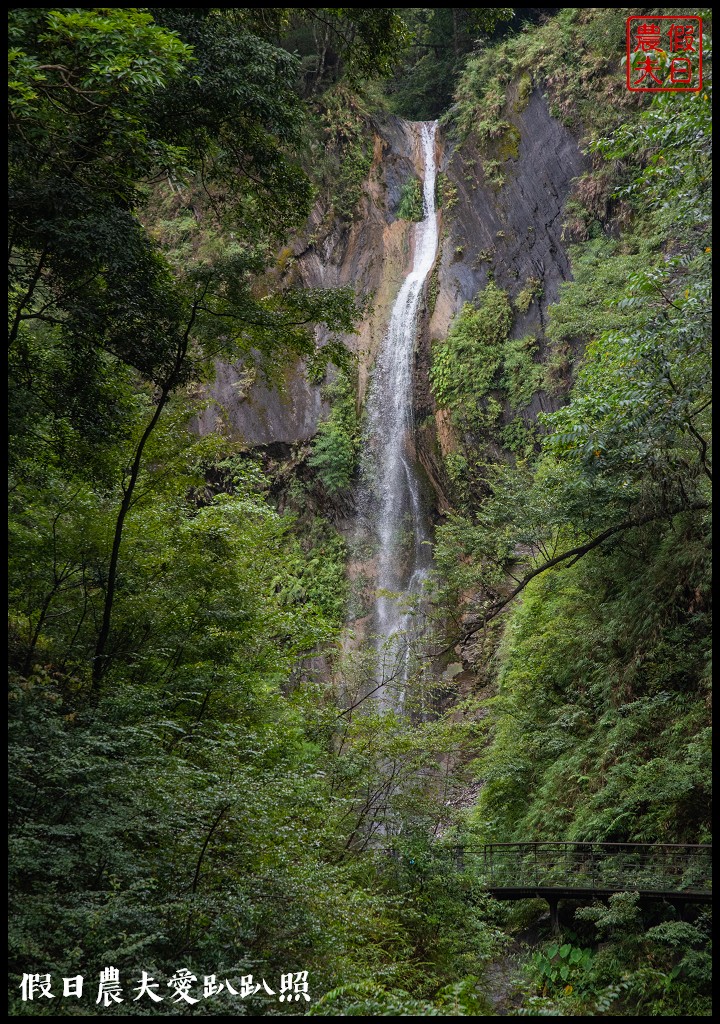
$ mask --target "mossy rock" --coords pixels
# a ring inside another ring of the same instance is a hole
[[[521,135],[519,130],[515,125],[510,125],[505,131],[496,148],[498,160],[503,161],[511,159],[518,159],[519,155],[519,146]]]

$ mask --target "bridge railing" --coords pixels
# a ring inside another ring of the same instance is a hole
[[[581,888],[617,891],[692,892],[711,893],[711,845],[550,842],[504,843],[473,847],[455,847],[456,867],[481,879],[490,888]]]

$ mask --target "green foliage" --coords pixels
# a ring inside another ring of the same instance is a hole
[[[639,907],[637,893],[619,893],[610,897],[607,906],[596,905],[577,909],[575,917],[581,921],[591,921],[603,943],[594,961],[595,973],[599,984],[611,984],[617,977],[619,966],[622,971],[621,993],[623,1001],[638,1013],[650,1016],[706,1015],[710,1013],[711,973],[710,912],[704,911],[694,917],[693,923],[667,916],[665,921],[648,927]]]
[[[522,112],[535,83],[541,83],[547,90],[553,114],[570,126],[581,122],[587,131],[612,129],[623,123],[635,103],[616,67],[625,53],[626,14],[623,9],[566,9],[560,10],[541,24],[524,26],[525,30],[509,34],[492,47],[484,46],[468,57],[457,80],[453,105],[447,116],[463,134],[473,132],[489,146],[506,131],[512,114]],[[583,56],[583,75],[574,75],[568,71],[578,52]],[[517,83],[515,111],[506,102],[510,83]]]
[[[344,50],[350,80],[380,75],[387,77],[391,74],[401,53],[409,41],[409,33],[401,14],[392,9],[374,8],[359,9],[351,8],[335,10],[349,22]]]
[[[696,562],[702,550],[701,536],[683,535],[684,551],[681,557],[670,537],[662,545],[648,532],[636,534],[634,549],[601,558],[589,556],[574,568],[547,573],[531,583],[505,634],[501,651],[500,694],[493,703],[494,742],[481,764],[485,783],[477,816],[486,839],[505,840],[561,834],[568,839],[664,841],[702,842],[710,823],[702,809],[707,799],[707,757],[706,660],[708,653],[707,613],[686,610],[689,593],[707,593],[707,569]]]
[[[527,106],[533,90],[533,84],[531,76],[527,73],[522,75],[518,83],[517,94],[517,99],[515,105],[515,111],[520,114]]]
[[[35,158],[48,156],[48,146],[63,142],[70,126],[90,143],[86,152],[97,158],[105,143],[123,146],[122,158],[106,168],[116,188],[133,189],[136,176],[157,161],[159,154],[172,158],[179,154],[159,149],[150,155],[153,139],[148,126],[139,120],[135,111],[155,93],[175,81],[193,56],[191,48],[153,22],[151,15],[134,9],[66,10],[13,9],[9,27],[9,49],[11,136],[18,150],[23,148],[15,133],[21,128],[32,136]],[[91,130],[88,116],[91,106],[95,110]],[[113,189],[107,177],[98,186]],[[62,103],[53,102],[56,96],[62,97]]]
[[[106,400],[106,421],[122,420],[119,396],[108,383],[128,365],[159,387],[161,397],[203,371],[203,360],[224,351],[314,351],[311,326],[324,299],[320,292],[273,294],[260,302],[252,292],[251,281],[269,262],[269,241],[308,214],[311,192],[309,183],[280,147],[297,136],[292,58],[248,34],[231,34],[222,18],[199,12],[165,11],[165,17],[179,33],[192,39],[192,47],[136,11],[70,13],[16,10],[11,28],[15,64],[39,68],[31,96],[13,110],[10,133],[11,186],[10,309],[11,372],[18,389],[17,409],[31,421],[36,412],[48,420],[48,405],[40,413],[34,392],[51,394],[50,419],[53,431],[64,414],[77,429],[81,415],[77,407],[97,407],[100,394]],[[160,175],[182,179],[189,155],[209,169],[217,192],[227,190],[219,201],[215,250],[188,248],[189,221],[164,256],[136,215],[142,179]],[[334,322],[350,327],[348,298],[332,297]],[[231,225],[224,221],[228,200],[233,199]],[[180,74],[192,56],[194,75]]]
[[[667,156],[653,158],[651,172],[644,171],[624,192],[633,200],[654,211],[649,222],[660,237],[672,229],[667,219],[667,203],[689,203],[695,211],[696,227],[691,233],[680,229],[681,255],[633,272],[627,267],[630,288],[615,301],[618,330],[606,332],[590,350],[579,382],[577,399],[584,427],[564,413],[557,414],[555,451],[600,460],[599,465],[627,463],[631,477],[648,470],[649,465],[662,466],[671,479],[688,473],[677,464],[679,459],[688,459],[705,474],[709,473],[706,411],[710,384],[707,368],[710,246],[706,228],[708,212],[706,182],[709,155],[707,147],[686,151],[687,138],[704,138],[707,116],[705,103],[700,98],[678,111],[672,133],[658,128],[655,108],[646,117],[655,147],[662,145]],[[654,174],[654,168],[665,163],[671,155],[674,162],[669,178],[663,170]],[[600,147],[612,153],[631,152],[626,145],[614,151],[608,139]],[[638,135],[622,131],[617,139],[635,138],[635,150],[640,144]],[[666,99],[658,107],[666,109]]]
[[[235,18],[218,9],[152,9],[156,21],[175,32],[194,49],[194,76],[184,76],[173,91],[167,90],[157,97],[152,113],[164,130],[191,156],[193,169],[204,162],[202,179],[215,211],[225,213],[236,228],[252,224],[253,240],[268,235],[275,245],[285,241],[287,226],[300,227],[308,213],[313,199],[312,187],[288,147],[301,145],[307,116],[294,88],[299,60],[269,39],[252,18]]]
[[[439,275],[440,261],[436,259],[427,287],[427,303],[430,317],[434,312],[440,287],[439,282]]]
[[[281,38],[283,45],[290,53],[301,53],[302,90],[306,95],[318,94],[344,80],[357,89],[368,84],[368,80],[387,77],[391,74],[407,47],[409,34],[404,20],[398,12],[385,8],[331,8],[318,9],[295,8],[291,9],[268,9],[268,13],[276,12],[282,16],[276,29],[267,33],[272,38]]]
[[[607,1015],[610,1010],[617,1012],[618,997],[627,989],[627,982],[604,984],[602,973],[596,966],[598,959],[590,948],[582,948],[569,942],[554,941],[532,955],[524,966],[533,994],[526,994],[519,1015]]]
[[[466,403],[477,403],[497,385],[496,375],[501,365],[503,345],[507,338],[512,321],[512,315],[506,293],[491,281],[479,298],[477,305],[466,303],[453,323],[446,341],[434,346],[431,383],[438,405],[443,408],[457,408]]]
[[[538,433],[536,425],[518,416],[503,427],[500,433],[500,437],[503,447],[518,457],[529,460],[533,455],[538,441]]]
[[[632,296],[625,300],[629,306],[651,311],[644,328],[634,333],[609,332],[587,350],[588,360],[579,376],[574,409],[578,414],[559,412],[554,419],[555,433],[549,446],[562,459],[580,460],[605,474],[617,473],[622,462],[627,483],[646,472],[650,464],[667,472],[669,483],[688,471],[678,465],[678,458],[692,461],[704,472],[706,468],[705,422],[701,413],[710,388],[707,365],[708,337],[704,325],[708,294],[702,257],[687,268],[698,275],[695,285],[686,270],[679,285],[690,284],[673,302],[662,297],[673,289],[671,273],[641,274],[631,277]]]
[[[523,288],[514,300],[514,304],[517,310],[521,313],[527,312],[533,301],[542,297],[543,291],[543,285],[541,279],[534,277],[528,277]]]
[[[446,212],[450,213],[457,204],[458,200],[457,187],[451,182],[446,174],[439,172],[436,181],[436,203],[437,207],[442,209]]]
[[[353,379],[344,372],[340,372],[334,381],[323,389],[323,397],[331,403],[330,414],[319,425],[309,464],[317,470],[324,485],[331,494],[340,494],[348,490],[356,472],[360,441],[360,432]]]
[[[700,96],[683,103],[665,96],[596,148],[622,164],[619,191],[633,210],[633,229],[618,239],[596,232],[571,250],[574,278],[550,312],[548,378],[568,373],[571,341],[581,340],[585,352],[566,405],[541,418],[540,458],[483,466],[485,491],[439,527],[435,561],[443,579],[442,600],[475,593],[470,612],[481,626],[464,649],[483,673],[489,646],[496,660],[497,692],[485,702],[489,743],[475,764],[483,789],[468,826],[475,841],[511,842],[562,836],[564,840],[663,843],[709,842],[710,626],[710,330],[710,238],[707,232],[709,157],[707,102]],[[597,928],[537,953],[529,966],[534,990],[526,996],[519,1015],[705,1015],[710,1005],[706,916],[680,923],[671,910],[642,912],[634,894],[617,894],[607,906],[577,910],[576,918]],[[571,40],[576,21],[587,27],[591,14],[564,11],[552,23]],[[522,595],[500,627],[497,615],[511,586]],[[571,966],[572,950],[592,945],[592,957]],[[581,188],[598,206],[606,200],[588,181]],[[466,446],[456,475],[467,478],[471,458]],[[695,211],[683,223],[671,222],[674,207]],[[593,172],[606,183],[606,168]]]
[[[498,190],[502,188],[506,180],[506,176],[505,172],[502,168],[502,162],[498,160],[492,160],[488,159],[483,162],[483,170],[485,181],[492,187]]]
[[[566,392],[571,382],[574,357],[573,348],[569,342],[552,345],[543,364],[543,388],[550,396],[557,396]]]
[[[648,164],[617,193],[632,202],[635,208],[641,210],[649,208],[657,212],[660,222],[666,230],[680,226],[684,237],[688,236],[692,224],[699,224],[703,229],[708,225],[711,181],[709,170],[711,150],[711,116],[710,85],[692,96],[682,103],[674,93],[658,95],[640,121],[622,126],[612,136],[596,140],[594,148],[609,160],[636,158],[638,152],[650,152]]]
[[[556,942],[548,946],[546,950],[534,952],[530,961],[542,994],[557,993],[567,986],[576,989],[583,986],[592,962],[592,950],[572,946],[569,942],[561,944]]]
[[[542,365],[533,360],[537,350],[537,339],[532,334],[521,338],[508,340],[504,347],[502,384],[512,406],[516,409],[528,405],[534,394],[543,386],[544,374]]]
[[[323,158],[327,164],[322,175],[329,189],[330,200],[334,214],[342,220],[351,221],[356,214],[364,185],[372,165],[373,153],[373,135],[369,116],[355,95],[345,86],[340,84],[325,92],[319,105],[324,148],[330,147],[330,152],[325,152]]]
[[[632,311],[625,307],[608,308],[608,299],[621,294],[631,276],[638,271],[638,266],[652,266],[658,259],[657,238],[638,239],[637,245],[632,244],[635,240],[624,241],[622,246],[611,238],[591,239],[583,248],[572,246],[569,251],[573,266],[574,281],[561,284],[559,300],[550,307],[548,335],[555,344],[577,339],[590,340],[607,330],[633,325]],[[630,253],[621,251],[628,247],[628,243],[633,246]]]
[[[401,191],[401,197],[397,212],[397,218],[412,221],[422,221],[424,213],[423,198],[421,182],[417,178],[413,178],[404,184]]]
[[[460,131],[466,134],[475,132],[481,145],[486,147],[503,136],[512,125],[502,116],[504,107],[504,91],[499,81],[487,82],[484,68],[477,61],[469,60],[459,84],[457,93],[458,107],[457,123]],[[482,91],[482,105],[478,104],[478,91]],[[479,74],[482,84],[478,79]]]
[[[329,292],[276,284],[274,252],[309,212],[313,188],[292,154],[304,145],[309,112],[295,89],[300,62],[274,42],[288,15],[244,10],[62,11],[12,11],[10,360],[11,370],[10,645],[11,676],[11,1013],[26,1016],[18,983],[23,972],[93,976],[111,960],[127,983],[147,968],[162,983],[183,963],[199,977],[210,971],[238,986],[241,976],[309,970],[314,998],[338,986],[381,976],[388,990],[417,989],[420,1001],[457,982],[488,935],[477,915],[470,935],[463,900],[434,886],[433,917],[420,885],[397,878],[384,853],[363,855],[377,832],[417,834],[420,846],[448,811],[425,782],[465,737],[448,719],[415,734],[413,722],[348,711],[346,693],[313,677],[335,657],[347,599],[344,544],[329,525],[301,504],[300,479],[315,485],[306,463],[299,465],[295,501],[279,512],[281,487],[220,434],[199,438],[189,430],[216,357],[241,357],[249,378],[258,352],[266,375],[281,374],[284,355],[306,356],[316,374],[327,355],[341,361],[334,341],[316,357],[314,327],[319,321],[338,334],[352,330],[359,308],[350,288]],[[342,372],[330,389],[337,400],[314,450],[329,489],[348,486],[358,445],[353,386]],[[351,15],[357,33],[342,57],[361,74],[389,59],[391,41],[375,38],[399,20],[388,11]],[[353,116],[349,139],[370,154],[366,121]],[[224,993],[206,1009],[215,1016],[237,1013],[237,1004]],[[354,699],[360,708],[372,671],[358,680]],[[262,1016],[268,1004],[249,998],[242,1010]],[[394,773],[401,761],[408,786],[397,794]],[[366,793],[380,786],[385,804],[368,806]],[[436,932],[454,936],[434,956]],[[343,135],[341,97],[333,125]],[[464,940],[462,974],[452,964]],[[146,1010],[167,1016],[170,1004]]]
[[[494,949],[495,936],[480,912],[468,914],[465,893],[433,851],[429,836],[445,820],[454,785],[429,795],[424,780],[471,735],[471,722],[428,715],[438,698],[421,690],[416,712],[425,725],[362,705],[371,667],[344,668],[342,695],[315,683],[303,667],[307,659],[331,655],[344,617],[344,545],[320,523],[297,530],[291,515],[275,512],[258,492],[268,484],[245,459],[218,459],[231,491],[198,508],[187,502],[188,484],[212,449],[182,434],[179,413],[156,436],[126,528],[110,668],[96,697],[88,697],[88,677],[95,630],[90,614],[115,508],[89,489],[16,494],[12,518],[11,628],[12,692],[11,964],[14,1008],[22,1010],[15,976],[27,971],[97,974],[109,956],[125,978],[148,968],[161,983],[174,972],[179,955],[197,976],[216,971],[236,986],[247,972],[273,978],[291,967],[310,971],[313,1001],[329,990],[382,976],[374,994],[410,990],[419,1005],[478,1006],[473,984],[451,988]],[[364,850],[380,824],[398,856]],[[33,636],[35,671],[18,671]],[[224,1016],[234,1004],[219,999],[207,1007]],[[368,786],[384,794],[382,802],[367,804]],[[362,710],[349,717],[342,709],[359,702]]]
[[[504,447],[517,458],[533,458],[536,444],[534,429],[518,417],[498,429],[504,401],[513,411],[526,407],[545,382],[544,365],[535,362],[537,339],[533,336],[509,339],[513,315],[508,295],[491,280],[474,305],[467,302],[455,319],[445,341],[434,345],[430,377],[434,396],[439,407],[451,409],[453,423],[460,431],[460,449],[445,456],[445,468],[453,488],[452,497],[457,507],[468,510],[486,497],[496,457],[487,450],[499,436]],[[444,546],[440,530],[440,550]]]
[[[694,195],[699,214],[696,229],[671,229],[662,197],[665,178],[655,191],[646,187],[645,171],[638,171],[637,186],[627,185],[627,194],[639,208],[632,236],[619,242],[597,238],[574,250],[576,281],[566,287],[550,316],[550,333],[555,345],[546,366],[547,383],[552,385],[568,374],[571,338],[591,340],[569,404],[551,416],[541,416],[545,453],[528,493],[526,471],[485,470],[485,487],[493,496],[473,518],[484,527],[486,538],[477,554],[477,585],[496,587],[496,561],[506,559],[517,544],[537,552],[532,567],[577,544],[582,548],[609,529],[608,537],[633,525],[694,510],[702,516],[710,473],[708,285],[710,249],[705,231],[707,152],[683,149],[681,142],[695,134],[704,138],[707,104],[700,98],[678,109],[678,127],[661,139],[672,145],[673,190],[684,184],[688,198]],[[621,134],[625,158],[645,159],[641,130]],[[679,247],[674,258],[660,256],[662,242]],[[642,256],[646,269],[638,270],[626,250]],[[660,127],[653,110],[646,116]],[[613,153],[611,139],[601,145]]]
[[[476,978],[471,975],[461,981],[444,987],[433,1002],[417,999],[404,989],[379,989],[375,982],[364,982],[353,985],[343,985],[326,993],[318,1003],[310,1009],[308,1015],[379,1016],[484,1016],[493,1015]]]
[[[226,933],[227,900],[238,908],[236,939],[245,947],[253,928],[247,900],[256,883],[228,876],[222,901],[213,895],[219,877],[231,870],[228,850],[246,848],[261,819],[270,834],[282,829],[282,802],[292,818],[303,781],[292,781],[302,746],[297,726],[277,688],[299,656],[332,638],[332,628],[312,599],[311,589],[318,586],[317,566],[305,561],[289,533],[289,523],[251,494],[224,497],[193,515],[178,516],[177,505],[157,500],[138,516],[126,540],[122,598],[117,611],[117,639],[133,648],[129,659],[116,652],[116,664],[129,661],[120,686],[88,705],[81,675],[61,670],[61,664],[81,666],[84,632],[74,638],[74,650],[63,655],[79,603],[77,572],[64,574],[76,587],[57,587],[42,632],[43,659],[52,669],[18,681],[13,691],[13,730],[19,742],[14,781],[19,827],[13,834],[14,951],[20,971],[26,961],[94,970],[108,949],[129,968],[142,949],[163,960],[178,943],[190,941],[202,961],[207,920],[217,921],[216,942]],[[222,828],[202,865],[197,859],[214,820],[222,810]],[[67,566],[75,551],[67,546],[70,523],[55,517],[58,541],[64,536],[63,564]],[[251,782],[254,763],[264,775],[266,790]],[[252,858],[261,875],[264,855],[260,844]],[[74,549],[81,554],[93,542],[78,538]],[[34,789],[37,797],[29,819],[26,804]]]
[[[444,602],[475,593],[474,622],[488,615],[516,576],[576,547],[583,553],[536,575],[506,621],[493,617],[463,650],[484,685],[499,670],[499,694],[448,707],[448,688],[413,647],[402,716],[367,699],[383,658],[371,649],[337,658],[348,598],[345,544],[320,513],[327,498],[346,499],[357,463],[359,432],[353,376],[345,366],[325,390],[331,409],[309,452],[293,450],[293,469],[264,467],[218,434],[198,439],[188,429],[216,357],[261,358],[271,380],[288,354],[304,356],[317,382],[329,357],[342,364],[336,341],[316,352],[314,324],[341,335],[351,330],[360,310],[351,291],[293,288],[288,232],[301,227],[315,198],[313,178],[334,217],[353,219],[372,163],[373,117],[346,81],[388,72],[407,36],[398,12],[342,9],[16,9],[10,12],[10,524],[10,1013],[27,1016],[18,981],[25,972],[92,976],[112,962],[126,981],[148,968],[163,983],[180,965],[230,980],[309,970],[314,1015],[493,1015],[483,995],[482,969],[504,951],[499,911],[470,874],[451,869],[437,836],[452,835],[473,777],[483,777],[482,797],[465,830],[478,839],[566,838],[676,842],[709,840],[709,276],[709,97],[660,96],[641,112],[617,75],[626,11],[563,9],[545,24],[466,57],[479,33],[501,32],[508,10],[404,12],[420,47],[395,85],[395,101],[435,113],[461,73],[454,119],[486,146],[496,180],[520,141],[510,121],[542,78],[559,117],[597,129],[624,128],[594,146],[614,163],[580,180],[569,216],[581,224],[570,283],[551,316],[550,380],[568,375],[571,343],[586,347],[568,404],[536,428],[517,415],[499,436],[515,460],[504,466],[491,450],[501,412],[526,407],[542,381],[534,337],[511,340],[510,298],[494,283],[462,311],[433,355],[432,388],[463,437],[446,466],[464,508],[439,527],[436,557]],[[582,932],[535,954],[533,988],[517,1015],[708,1015],[709,917],[643,916],[632,893],[576,914]],[[602,226],[616,197],[634,214],[633,232],[617,239]],[[237,1016],[238,1004],[224,992],[197,1012]],[[514,301],[526,312],[540,286],[530,278]],[[452,185],[437,179],[446,212],[458,202]],[[268,1001],[250,997],[242,1011],[264,1016]],[[508,109],[506,89],[518,83],[516,111]]]
[[[479,38],[485,38],[504,31],[514,12],[510,8],[466,9],[439,8],[435,9],[409,9],[402,12],[413,40],[413,45],[389,86],[389,97],[393,110],[411,120],[433,120],[439,117],[451,103],[454,85],[469,53]]]
[[[510,340],[508,336],[512,323],[512,310],[506,293],[491,280],[475,304],[466,303],[452,325],[446,341],[435,345],[430,376],[434,395],[439,406],[455,410],[456,419],[471,429],[478,429],[483,424],[493,424],[488,411],[496,406],[488,397],[491,391],[501,392],[515,409],[528,405],[534,393],[542,387],[544,379],[543,366],[533,361],[538,342],[533,335]],[[483,401],[485,408],[485,416],[478,407]]]

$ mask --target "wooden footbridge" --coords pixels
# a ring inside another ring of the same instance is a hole
[[[637,892],[642,901],[662,901],[677,905],[711,902],[711,845],[688,845],[578,842],[531,842],[527,843],[500,843],[474,847],[454,847],[455,868],[482,881],[488,894],[500,900],[543,898],[549,902],[553,927],[557,929],[557,910],[559,901],[564,899],[585,900],[592,898],[606,899],[618,892]]]

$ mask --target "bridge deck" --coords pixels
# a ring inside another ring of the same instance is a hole
[[[618,892],[628,890],[579,887],[560,887],[529,886],[530,887],[509,887],[487,888],[487,893],[496,899],[509,901],[524,899],[542,898],[550,901],[563,899],[586,900],[590,898],[606,899]],[[663,901],[675,904],[682,903],[712,903],[712,892],[688,890],[684,891],[660,890],[632,890],[638,892],[641,901]]]

